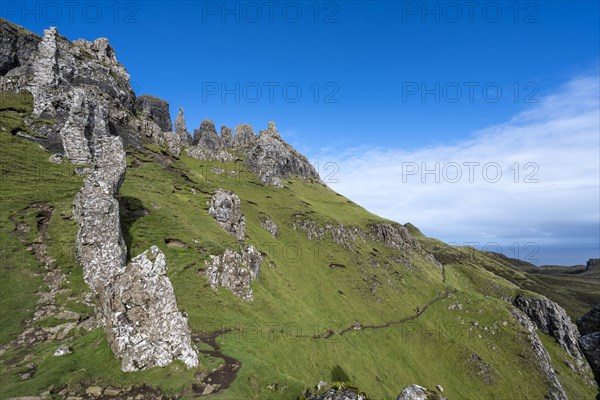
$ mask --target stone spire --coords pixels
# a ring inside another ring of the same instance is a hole
[[[187,129],[186,122],[184,114],[184,110],[183,107],[180,107],[178,114],[176,118],[174,128],[175,126],[175,133],[180,137],[182,145],[191,145],[192,139]]]

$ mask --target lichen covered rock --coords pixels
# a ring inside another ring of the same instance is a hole
[[[157,124],[163,132],[170,132],[172,129],[172,124],[169,109],[169,104],[165,100],[149,95],[144,95],[137,97],[135,104],[136,112],[144,114]]]
[[[206,274],[209,280],[210,285],[214,290],[218,287],[223,287],[229,290],[244,301],[254,301],[253,292],[251,286],[251,281],[258,280],[262,259],[262,255],[257,249],[250,245],[240,253],[227,248],[221,256],[211,256],[210,260],[206,260]]]
[[[122,360],[122,370],[126,372],[144,369],[155,366],[165,366],[178,358],[189,368],[198,366],[198,356],[191,344],[191,333],[188,327],[187,320],[178,309],[172,285],[166,275],[167,269],[165,256],[155,245],[149,250],[135,257],[122,273],[114,278],[107,288],[103,297],[103,312],[109,340],[114,353]]]
[[[245,235],[245,218],[241,211],[241,203],[239,197],[234,193],[228,190],[222,189],[218,189],[211,199],[209,205],[209,214],[213,216],[216,219],[218,224],[227,232],[231,234],[240,240],[243,240]]]

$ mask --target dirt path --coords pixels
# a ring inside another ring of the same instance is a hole
[[[437,293],[433,299],[421,308],[419,312],[399,320],[389,321],[380,325],[360,325],[359,323],[355,323],[340,331],[336,332],[330,330],[324,334],[312,336],[313,339],[327,339],[337,334],[341,336],[349,332],[354,331],[356,332],[371,329],[381,329],[415,320],[424,314],[429,307],[438,301],[446,297],[452,291],[446,290]]]
[[[203,384],[194,384],[193,387],[194,392],[200,394],[210,394],[220,392],[227,389],[235,381],[238,372],[241,367],[241,362],[223,353],[217,341],[218,337],[229,332],[226,330],[203,335],[197,334],[192,335],[193,341],[205,343],[212,347],[213,350],[198,350],[202,353],[215,358],[219,358],[224,361],[224,365],[204,377]]]

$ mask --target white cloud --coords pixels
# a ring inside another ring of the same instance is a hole
[[[597,249],[600,229],[600,89],[597,77],[580,77],[571,81],[554,94],[503,124],[489,127],[473,133],[469,139],[456,143],[407,151],[400,149],[362,148],[336,153],[329,148],[314,159],[322,164],[333,161],[339,165],[338,183],[328,183],[332,188],[377,214],[401,222],[410,221],[430,236],[459,243],[470,241],[484,243],[495,241],[502,244],[534,242],[541,246],[582,247]],[[437,162],[440,167],[439,184],[433,174],[423,175],[422,166],[433,169]],[[450,163],[456,163],[461,167],[462,177],[455,183],[451,183],[456,170]],[[480,163],[474,167],[473,183],[469,181],[467,162]],[[502,168],[502,177],[493,184],[497,164]],[[408,175],[409,168],[419,166],[417,174]],[[515,175],[514,164],[518,163],[519,175]],[[527,176],[538,183],[525,183]],[[488,164],[487,176],[482,170]]]

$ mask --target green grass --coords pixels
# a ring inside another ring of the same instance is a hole
[[[410,229],[426,248],[446,263],[444,283],[439,269],[426,262],[418,252],[398,252],[372,241],[352,243],[352,251],[334,242],[329,234],[322,243],[308,240],[305,232],[291,229],[298,213],[323,225],[339,223],[367,230],[369,224],[383,220],[322,185],[287,180],[283,189],[265,187],[239,164],[203,162],[182,155],[165,168],[154,161],[158,147],[129,153],[127,176],[119,195],[122,206],[133,212],[122,217],[122,227],[132,257],[157,244],[167,257],[168,269],[180,309],[187,313],[193,333],[210,333],[226,328],[232,331],[218,338],[223,351],[243,364],[231,388],[211,399],[292,399],[322,380],[333,382],[341,372],[374,399],[395,398],[404,386],[417,383],[431,389],[440,383],[449,399],[543,398],[543,376],[532,366],[527,347],[502,298],[523,290],[516,284],[529,278],[482,253],[470,254],[467,248],[451,248]],[[56,299],[68,309],[90,316],[92,310],[80,301],[89,290],[72,255],[77,227],[72,215],[72,202],[82,179],[69,174],[69,164],[49,164],[49,154],[36,145],[5,134],[0,134],[2,162],[23,167],[3,170],[0,238],[17,251],[2,251],[11,262],[2,264],[2,344],[12,339],[19,332],[22,321],[30,317],[41,284],[36,263],[14,232],[13,215],[33,223],[35,216],[26,209],[32,202],[43,201],[55,207],[49,230],[50,252],[68,278],[67,291]],[[92,384],[118,386],[146,384],[183,398],[190,397],[197,370],[185,370],[180,363],[137,373],[122,373],[101,329],[90,332],[76,331],[63,341],[74,349],[73,354],[54,358],[51,353],[63,342],[53,341],[26,348],[12,348],[0,357],[0,398],[41,393],[51,385],[80,389]],[[229,248],[239,249],[240,243],[221,229],[207,211],[210,195],[217,187],[233,190],[241,199],[246,222],[246,241],[265,253],[259,281],[253,284],[255,302],[246,304],[225,289],[211,290],[204,274],[204,260]],[[427,304],[438,292],[452,288],[452,297],[438,300],[417,319],[380,329],[353,331],[326,339],[312,339],[330,329],[341,330],[358,321],[363,325],[380,325],[415,315],[415,307]],[[27,352],[32,354],[38,370],[27,382],[19,379]],[[260,224],[267,216],[279,226],[279,237],[273,238]],[[199,370],[211,371],[223,361],[202,355]],[[583,398],[589,393],[574,377],[569,389],[575,398]],[[236,171],[237,177],[212,173],[213,166]],[[177,239],[188,245],[184,248],[167,247],[165,239]],[[408,259],[410,267],[396,262],[398,255]],[[553,348],[553,357],[564,356],[561,349]],[[331,268],[329,264],[343,264],[347,268]],[[460,303],[462,310],[449,308]],[[277,383],[277,391],[267,387]]]

